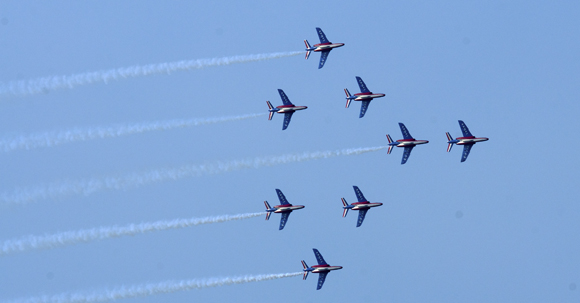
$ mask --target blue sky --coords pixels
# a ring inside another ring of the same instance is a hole
[[[404,122],[414,137],[431,141],[414,149],[408,163],[400,166],[402,150],[386,151],[164,182],[131,189],[38,201],[24,206],[0,206],[0,240],[28,235],[149,221],[262,211],[264,199],[276,203],[275,187],[282,190],[290,202],[307,206],[292,214],[284,231],[277,231],[279,216],[193,227],[0,257],[0,300],[168,280],[301,271],[300,259],[314,264],[313,247],[318,248],[330,264],[345,267],[329,275],[323,289],[317,292],[314,275],[304,282],[300,277],[131,299],[136,302],[240,301],[244,302],[349,301],[437,302],[546,301],[569,302],[579,300],[580,266],[578,185],[579,75],[579,4],[572,1],[471,1],[406,1],[322,2],[220,1],[204,2],[126,1],[45,2],[4,0],[0,14],[0,82],[181,60],[303,50],[303,39],[316,43],[315,27],[322,27],[330,41],[347,44],[331,53],[324,69],[317,70],[319,53],[306,60],[301,56],[95,84],[24,97],[1,97],[0,128],[4,136],[74,128],[181,118],[198,118],[267,112],[266,100],[281,105],[277,89],[283,89],[293,103],[309,108],[295,114],[288,130],[281,131],[282,115],[246,120],[0,154],[0,193],[9,193],[18,188],[62,180],[112,176],[160,168],[299,152],[385,145],[387,132],[395,139],[402,138],[397,123]],[[368,199],[386,204],[369,212],[362,227],[356,228],[355,212],[342,219],[340,197],[355,201],[352,185],[358,185]],[[447,155],[445,131],[459,137],[458,119],[464,120],[474,135],[491,139],[474,147],[466,163],[460,163],[461,149],[456,147]],[[372,102],[364,119],[358,119],[360,102],[345,110],[344,88],[357,92],[356,76],[362,77],[371,91],[387,95]]]

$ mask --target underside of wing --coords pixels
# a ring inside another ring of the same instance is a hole
[[[473,145],[474,144],[468,144],[464,145],[461,161],[462,162],[466,161],[467,158]]]
[[[458,120],[460,127],[462,131],[464,137],[471,137],[473,136],[470,131],[466,125],[462,120]]]
[[[320,265],[327,265],[326,261],[324,259],[320,253],[317,249],[313,249],[313,251],[317,260],[319,266]]]
[[[288,129],[287,128],[290,122],[292,116],[294,112],[286,112],[284,116],[283,128],[282,130]]]
[[[358,200],[358,202],[365,202],[367,201],[360,189],[356,186],[353,186],[354,190]]]
[[[414,139],[410,134],[410,133],[406,127],[403,123],[399,123],[400,128],[404,139]]]
[[[279,230],[282,230],[285,226],[289,216],[290,212],[285,212],[281,214],[281,219],[280,223]]]
[[[409,157],[414,146],[409,146],[404,148],[404,151],[402,159],[401,164],[405,164],[407,161]]]
[[[326,277],[328,273],[329,272],[322,272],[320,273],[319,274],[318,282],[317,286],[317,290],[320,290],[322,287],[325,281]]]
[[[366,101],[362,101],[360,114],[359,117],[360,118],[364,117],[365,114],[369,106],[371,101],[369,100],[364,100]]]
[[[284,105],[293,105],[290,101],[289,99],[282,89],[278,89],[280,96]]]
[[[280,204],[283,205],[287,205],[291,204],[289,203],[280,189],[276,189],[277,194],[280,201]]]
[[[319,36],[320,43],[330,43],[326,37],[324,33],[321,29],[322,28],[316,28],[318,36]]]
[[[357,76],[356,78],[360,89],[361,93],[368,93],[370,92],[367,87],[363,80],[361,78]]]
[[[319,65],[319,69],[321,69],[324,65],[331,50],[324,50],[326,51],[322,51],[321,54]]]
[[[361,226],[363,222],[365,217],[368,210],[368,208],[364,208],[364,209],[359,210],[359,214],[357,222],[357,226],[355,227],[359,227]]]

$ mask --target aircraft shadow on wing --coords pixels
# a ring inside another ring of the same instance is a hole
[[[310,46],[309,42],[305,39],[304,41],[306,48],[306,54],[305,59],[309,58],[311,52],[321,52],[321,55],[318,69],[321,69],[324,65],[330,52],[334,48],[336,48],[344,46],[344,43],[333,43],[329,42],[324,33],[321,29],[317,27],[316,29],[321,43]]]
[[[353,203],[349,205],[344,198],[341,198],[343,205],[343,217],[347,217],[346,216],[349,210],[358,210],[359,212],[357,223],[356,227],[360,227],[364,221],[366,213],[370,208],[375,207],[382,206],[384,203],[376,202],[370,202],[365,198],[363,194],[357,186],[353,186],[358,202]]]
[[[280,223],[279,230],[282,230],[285,226],[289,216],[292,211],[304,208],[304,205],[293,205],[289,203],[284,195],[280,189],[276,189],[277,194],[280,201],[280,205],[273,206],[272,208],[266,200],[264,202],[266,209],[266,220],[269,220],[271,213],[281,213],[281,218]]]
[[[416,145],[425,144],[430,141],[424,140],[417,140],[412,137],[407,129],[403,123],[399,123],[399,124],[403,137],[404,138],[396,141],[393,141],[389,134],[386,135],[388,140],[388,149],[387,154],[390,154],[394,146],[399,147],[403,147],[404,151],[402,159],[401,164],[405,164],[410,156],[412,150]]]
[[[317,290],[321,289],[325,281],[327,275],[330,271],[342,269],[342,266],[330,266],[324,259],[318,250],[314,248],[313,251],[317,260],[318,265],[315,265],[309,268],[304,260],[301,261],[303,266],[303,280],[306,280],[309,272],[318,273],[319,275],[317,286]]]
[[[471,150],[472,146],[478,142],[482,142],[490,140],[489,138],[483,137],[476,137],[472,135],[470,131],[466,125],[462,120],[458,120],[461,129],[464,137],[458,137],[455,139],[453,139],[449,132],[445,132],[448,140],[447,144],[448,142],[447,152],[450,152],[454,144],[463,145],[463,151],[462,155],[461,162],[465,162]]]
[[[283,130],[287,129],[290,122],[292,116],[295,111],[307,109],[307,106],[297,106],[291,103],[289,99],[286,95],[282,89],[278,89],[278,91],[282,100],[283,104],[274,108],[270,102],[271,101],[266,101],[269,108],[269,115],[268,119],[271,120],[274,113],[284,114]]]
[[[356,76],[357,82],[359,86],[361,92],[353,95],[351,95],[347,88],[344,89],[346,96],[346,104],[345,108],[349,108],[351,101],[362,101],[360,113],[359,118],[363,118],[371,102],[375,98],[385,97],[385,94],[379,93],[373,93],[369,90],[364,82],[360,77]]]

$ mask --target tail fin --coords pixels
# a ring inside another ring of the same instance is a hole
[[[346,217],[347,214],[349,209],[345,207],[349,206],[348,205],[348,204],[344,198],[341,198],[344,208],[343,213],[343,217]]]
[[[385,135],[387,136],[387,139],[389,144],[393,143],[393,141],[389,134]],[[392,150],[393,146],[394,145],[389,145],[388,149],[387,154],[390,154]]]
[[[446,134],[448,141],[452,141],[453,139],[449,132],[446,132]]]
[[[347,97],[347,101],[346,106],[345,108],[349,108],[351,100],[353,99],[351,99],[351,95],[348,90],[348,89],[345,88],[344,90]]]
[[[264,205],[265,203],[266,210],[270,210],[271,207],[270,206],[268,202],[266,201],[264,201]],[[269,218],[271,214],[271,212],[267,212],[266,215],[266,220],[269,220]]]
[[[451,150],[454,143],[451,143],[450,141],[452,141],[453,139],[451,135],[450,136],[449,132],[446,132],[447,140],[448,138],[448,143],[447,152],[451,152],[449,151]]]
[[[303,276],[303,280],[306,280],[308,275],[309,271],[307,271],[308,267],[304,260],[301,261],[301,262],[305,271],[304,272]]]
[[[306,48],[306,54],[305,59],[308,59],[310,55],[311,51],[309,50],[311,49],[310,45],[307,40],[304,40],[304,41]]]
[[[268,105],[270,111],[269,114],[269,118],[267,119],[271,120],[273,116],[274,112],[272,111],[273,107],[271,103],[269,102],[271,101],[267,101],[267,105]]]

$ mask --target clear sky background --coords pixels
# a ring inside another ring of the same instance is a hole
[[[48,250],[21,253],[0,257],[0,300],[159,281],[301,271],[300,259],[315,264],[312,248],[318,248],[329,263],[345,267],[329,274],[323,289],[316,292],[316,274],[303,282],[300,277],[131,299],[126,302],[270,302],[364,301],[415,302],[578,302],[580,298],[579,192],[580,66],[580,4],[576,1],[334,1],[330,2],[222,1],[2,1],[0,12],[0,82],[164,62],[305,49],[302,40],[318,43],[315,27],[322,27],[330,41],[347,44],[332,51],[324,69],[318,70],[319,53],[305,61],[303,56],[113,81],[23,97],[0,97],[0,137],[53,130],[180,118],[202,118],[267,112],[266,100],[281,105],[277,89],[284,89],[292,102],[309,108],[295,114],[288,129],[282,132],[282,115],[188,128],[0,154],[0,193],[60,180],[113,176],[165,167],[293,153],[386,145],[385,133],[400,140],[399,122],[404,122],[414,137],[431,141],[414,149],[408,163],[400,166],[402,150],[386,151],[169,181],[137,188],[41,200],[28,205],[0,206],[0,241],[28,235],[161,220],[263,211],[263,200],[278,204],[274,188],[280,188],[291,203],[307,206],[291,215],[284,231],[278,231],[279,215],[266,222],[263,217],[106,240]],[[446,154],[446,130],[459,137],[458,119],[464,120],[475,136],[489,137],[490,141],[475,145],[466,163],[460,163],[461,146]],[[362,227],[356,228],[356,211],[343,218],[340,197],[355,203],[352,185],[358,185],[369,200],[385,203],[369,212]],[[362,77],[371,91],[387,95],[372,102],[364,119],[359,119],[360,102],[345,110],[344,88],[358,92],[355,76]]]

